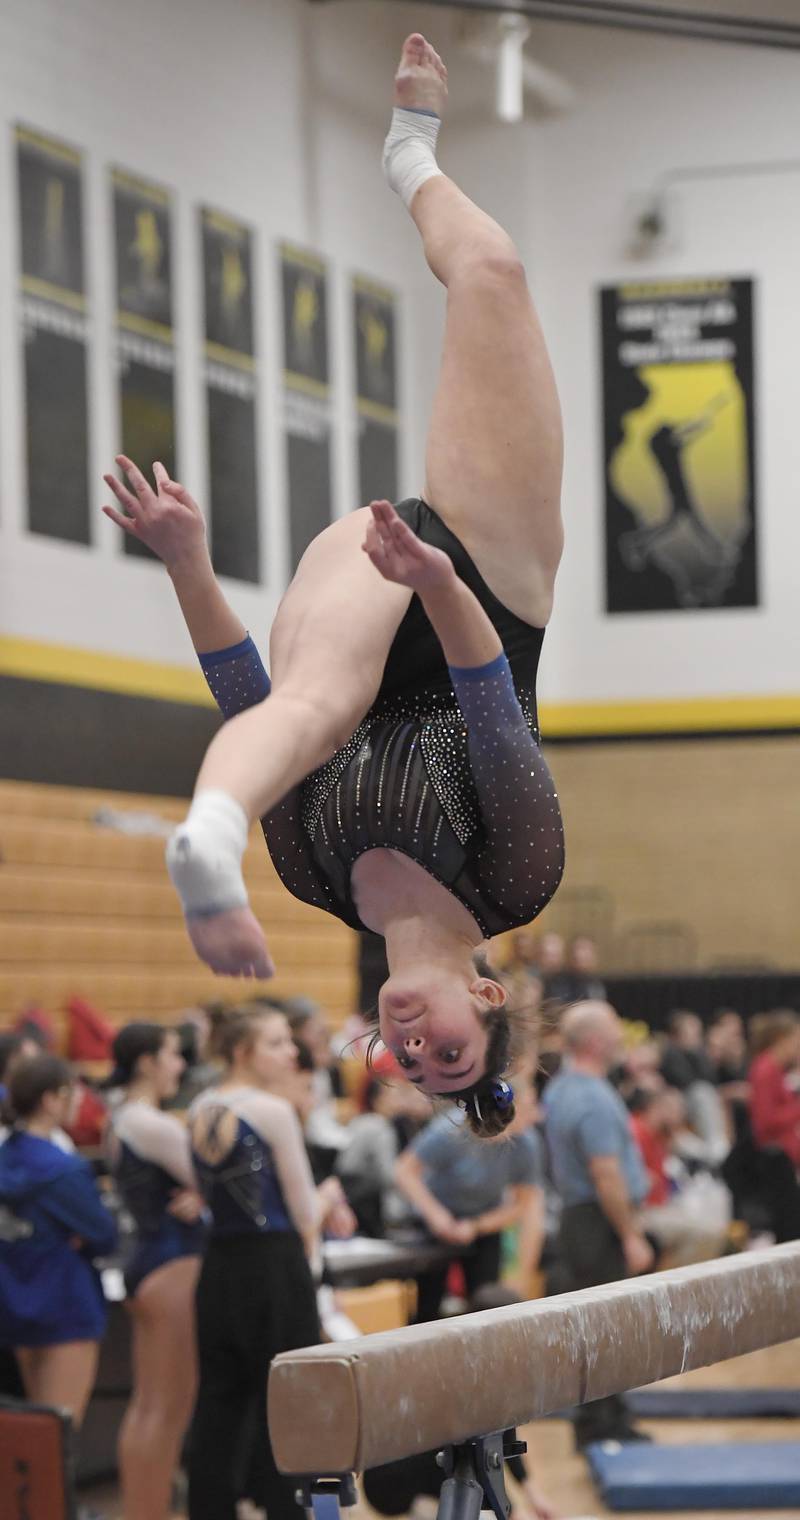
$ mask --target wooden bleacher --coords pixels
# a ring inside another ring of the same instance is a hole
[[[26,1004],[37,1003],[57,1018],[70,995],[84,996],[115,1023],[142,1016],[169,1020],[183,1008],[212,999],[233,1000],[260,990],[283,996],[304,994],[322,1002],[338,1023],[355,1007],[357,999],[357,947],[355,934],[335,919],[293,899],[279,881],[259,830],[254,828],[245,858],[245,872],[253,908],[265,927],[278,973],[269,984],[213,976],[196,958],[184,930],[179,904],[165,871],[163,837],[121,834],[92,821],[101,808],[158,815],[174,822],[185,814],[187,804],[179,799],[0,781],[0,1026],[16,1018]]]

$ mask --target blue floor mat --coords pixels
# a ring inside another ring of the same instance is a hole
[[[626,1396],[626,1403],[633,1417],[651,1419],[800,1418],[800,1388],[755,1388],[661,1389],[656,1387],[634,1391]]]
[[[621,1444],[612,1441],[588,1445],[585,1453],[594,1479],[605,1503],[614,1510],[743,1509],[765,1510],[800,1506],[800,1443],[743,1443],[736,1445],[660,1446],[645,1444]]]

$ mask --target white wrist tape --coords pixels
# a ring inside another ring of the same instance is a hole
[[[195,797],[186,820],[172,834],[165,849],[169,875],[179,894],[185,915],[206,916],[247,905],[248,900],[242,874],[241,864],[248,837],[248,819],[242,807],[228,794],[220,790],[210,789],[201,792]]]

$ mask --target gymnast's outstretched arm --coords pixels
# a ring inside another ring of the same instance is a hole
[[[502,643],[493,624],[471,589],[458,577],[451,559],[441,550],[421,542],[387,500],[371,503],[372,521],[368,527],[363,549],[385,579],[410,588],[417,593],[442,647],[448,666],[471,668],[486,665],[503,653]]]
[[[129,458],[119,454],[116,461],[125,472],[134,490],[127,489],[112,473],[103,477],[123,511],[107,505],[103,512],[128,535],[146,544],[163,562],[173,584],[193,644],[198,656],[240,644],[247,636],[245,628],[228,603],[214,573],[208,549],[204,519],[199,507],[186,489],[169,477],[163,465],[157,462],[153,468],[156,484],[155,492],[143,474]]]
[[[127,513],[106,506],[103,511],[127,533],[145,543],[162,559],[172,581],[193,644],[213,697],[226,720],[263,701],[271,690],[270,681],[255,644],[228,603],[215,576],[208,551],[204,521],[199,507],[185,488],[170,479],[161,463],[153,465],[157,488],[155,493],[133,462],[123,455],[117,458],[135,487],[136,495],[126,489],[112,474],[103,477]]]
[[[467,727],[470,764],[486,838],[481,855],[481,876],[495,901],[511,912],[532,917],[552,898],[564,869],[564,842],[559,804],[550,772],[520,705],[507,659],[493,624],[473,593],[459,578],[447,554],[420,542],[388,502],[372,503],[373,518],[364,547],[383,577],[416,590],[443,648],[453,687]]]

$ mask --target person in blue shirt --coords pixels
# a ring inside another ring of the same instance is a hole
[[[123,1268],[132,1325],[134,1384],[131,1399],[120,1428],[118,1447],[125,1520],[166,1520],[180,1447],[192,1411],[197,1381],[195,1349],[194,1298],[206,1233],[204,1205],[194,1179],[187,1128],[178,1117],[161,1111],[160,1104],[175,1094],[184,1066],[176,1032],[156,1023],[134,1022],[121,1028],[112,1044],[115,1067],[109,1085],[124,1088],[124,1099],[112,1112],[110,1143],[111,1164],[119,1196],[136,1226]]]
[[[54,1145],[51,1134],[67,1122],[72,1098],[72,1077],[68,1065],[55,1057],[42,1054],[16,1064],[8,1084],[7,1104],[14,1128],[0,1148],[0,1345],[15,1349],[27,1395],[34,1402],[68,1408],[76,1425],[81,1422],[95,1378],[99,1346],[106,1325],[106,1310],[100,1276],[93,1260],[110,1255],[117,1241],[113,1216],[102,1204],[89,1162]]]
[[[452,1258],[461,1260],[469,1294],[501,1277],[501,1231],[518,1226],[518,1284],[521,1295],[526,1297],[530,1276],[537,1266],[543,1240],[543,1162],[540,1138],[535,1130],[536,1102],[531,1082],[519,1084],[514,1120],[500,1140],[487,1144],[472,1133],[463,1110],[448,1110],[437,1115],[398,1159],[394,1167],[397,1186],[417,1212],[434,1238],[453,1246]],[[437,1317],[449,1266],[447,1261],[418,1277],[417,1322],[423,1322]]]
[[[653,1251],[641,1227],[637,1212],[646,1197],[649,1186],[645,1167],[631,1128],[628,1111],[606,1074],[619,1061],[623,1026],[608,1003],[588,1001],[573,1005],[562,1017],[564,1057],[560,1072],[548,1083],[543,1095],[546,1139],[553,1181],[562,1203],[558,1252],[567,1274],[566,1288],[580,1289],[648,1271],[653,1262]],[[611,1439],[624,1440],[643,1439],[630,1423],[623,1398],[614,1396],[582,1406],[575,1416],[575,1442],[580,1448],[594,1440]]]
[[[502,984],[474,972],[473,953],[488,937],[532,921],[552,898],[562,876],[564,852],[558,799],[539,741],[535,685],[563,539],[560,510],[562,427],[554,378],[518,251],[508,233],[469,200],[435,163],[435,140],[447,97],[447,71],[433,47],[416,32],[406,40],[395,82],[393,118],[383,157],[385,173],[416,222],[430,268],[448,291],[444,350],[429,431],[424,494],[398,503],[376,500],[330,523],[308,546],[274,620],[270,638],[271,686],[255,646],[214,578],[200,511],[187,491],[155,464],[156,491],[127,456],[117,456],[128,483],[105,477],[120,506],[103,508],[122,530],[149,546],[167,564],[191,637],[227,719],[202,764],[190,813],[168,845],[168,864],[197,954],[219,974],[270,976],[274,968],[261,928],[249,906],[241,864],[250,824],[261,818],[276,870],[293,895],[385,939],[390,973],[378,1000],[381,1037],[427,1091],[451,1096],[476,1091],[481,1113],[508,1111],[493,1084],[509,1062],[508,1015]]]

